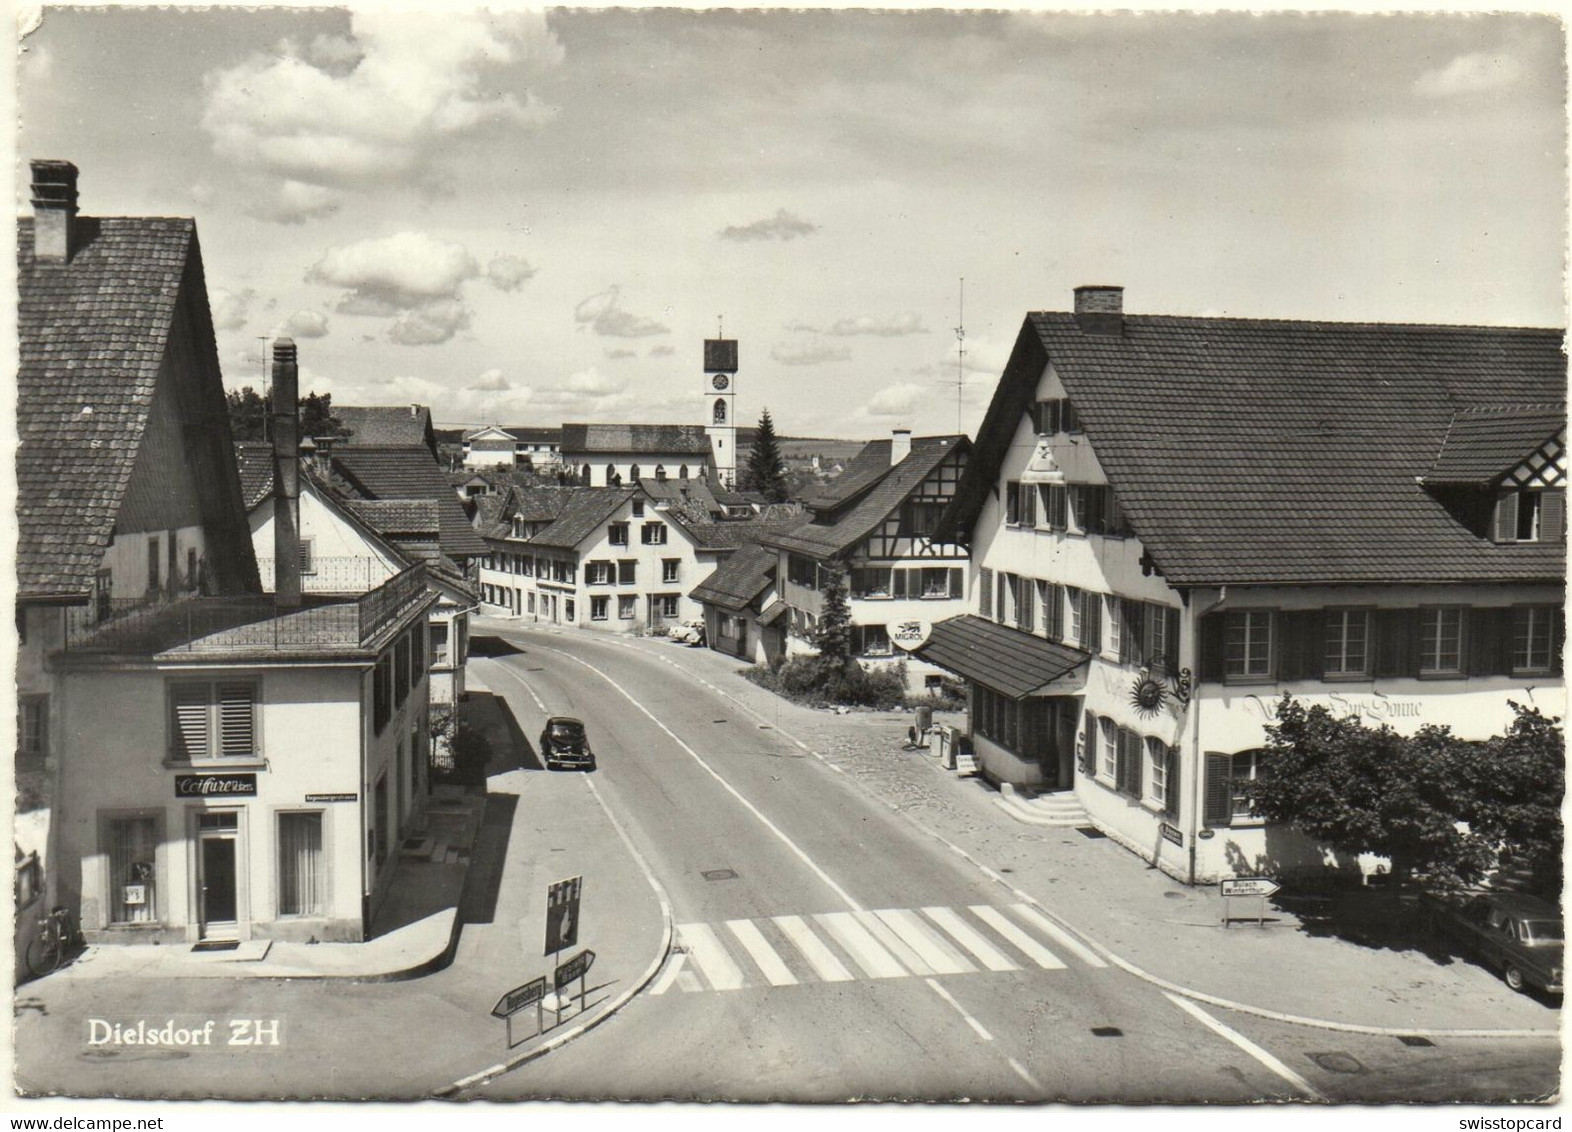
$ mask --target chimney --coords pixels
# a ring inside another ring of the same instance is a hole
[[[420,405],[412,403],[409,407],[411,419],[418,419],[419,415]]]
[[[898,465],[911,453],[911,429],[892,429],[891,448],[891,467]]]
[[[78,195],[77,186],[78,168],[70,162],[54,160],[36,160],[31,163],[32,177],[32,201],[34,208],[34,256],[37,263],[68,263],[74,250]]]
[[[281,610],[298,608],[301,602],[300,546],[299,537],[299,447],[298,372],[296,347],[292,339],[280,338],[273,343],[271,418],[272,425],[274,476],[274,514],[275,604]]]
[[[1122,286],[1088,285],[1075,287],[1075,318],[1082,332],[1087,334],[1110,335],[1121,335],[1123,330]]]

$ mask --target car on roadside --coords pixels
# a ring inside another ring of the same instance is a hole
[[[693,646],[702,646],[705,642],[705,622],[701,619],[690,619],[673,626],[668,630],[668,636],[675,641]]]
[[[549,717],[540,736],[539,749],[545,767],[549,770],[571,767],[595,769],[595,758],[590,746],[583,721],[570,717]]]
[[[1500,971],[1507,985],[1518,992],[1530,986],[1551,995],[1562,995],[1564,931],[1561,910],[1538,897],[1519,893],[1474,891],[1457,894],[1425,894],[1423,906],[1432,931],[1455,942],[1487,966]]]

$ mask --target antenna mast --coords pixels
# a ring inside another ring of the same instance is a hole
[[[257,336],[261,346],[260,350],[261,378],[261,394],[264,408],[263,415],[263,441],[269,441],[270,408],[268,382],[269,373],[267,363],[267,345],[270,340],[269,336]]]
[[[964,382],[964,360],[966,353],[964,346],[965,333],[964,328],[964,277],[960,277],[960,294],[958,323],[954,330],[957,342],[957,375],[953,382],[941,380],[940,385],[955,385],[957,393],[957,433],[962,433]]]

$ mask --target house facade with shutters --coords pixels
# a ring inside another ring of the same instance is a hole
[[[656,631],[703,615],[700,606],[688,593],[729,549],[705,545],[705,527],[683,520],[657,504],[637,487],[512,489],[494,505],[482,499],[482,532],[491,551],[481,565],[479,580],[483,611],[539,623],[621,631]]]
[[[942,680],[945,671],[906,651],[900,642],[933,623],[968,610],[967,552],[956,540],[935,536],[938,521],[952,501],[968,461],[970,445],[965,436],[913,437],[906,430],[895,430],[891,439],[868,442],[833,483],[804,501],[809,514],[804,522],[760,538],[763,545],[777,552],[775,587],[786,608],[783,616],[787,653],[809,653],[823,607],[827,573],[837,564],[845,571],[854,656],[871,667],[891,667],[905,660],[908,688],[918,694]]]
[[[1124,315],[1120,288],[1078,288],[1075,311],[1029,314],[989,407],[963,484],[941,530],[970,543],[978,596],[975,614],[938,625],[920,654],[968,679],[973,743],[990,778],[1046,789],[1071,789],[1096,826],[1175,877],[1193,882],[1319,865],[1333,858],[1323,847],[1253,816],[1241,784],[1253,778],[1281,695],[1410,733],[1426,724],[1445,724],[1463,738],[1486,739],[1510,725],[1512,700],[1564,715],[1565,366],[1559,331],[1511,328],[1322,323]]]

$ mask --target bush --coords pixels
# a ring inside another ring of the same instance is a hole
[[[744,670],[744,675],[753,682],[793,701],[812,707],[851,706],[885,709],[901,705],[905,699],[904,666],[871,671],[855,661],[838,663],[831,659],[815,655],[793,657]]]

